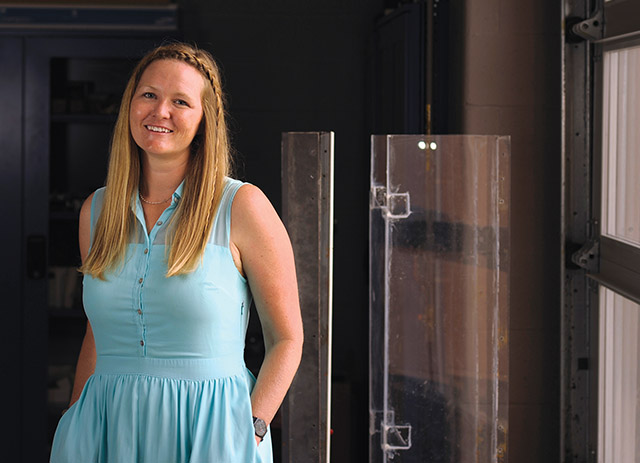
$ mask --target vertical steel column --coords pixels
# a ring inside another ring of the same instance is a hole
[[[334,132],[291,132],[282,134],[282,190],[283,220],[291,238],[295,257],[305,338],[301,365],[282,407],[282,463],[328,463],[330,454],[331,351],[332,294],[333,213],[333,156]]]
[[[563,67],[563,100],[562,104],[563,120],[562,173],[563,177],[562,200],[562,246],[561,275],[564,286],[561,311],[561,409],[560,462],[595,462],[597,438],[597,374],[597,340],[592,322],[598,313],[597,284],[587,278],[585,270],[572,263],[571,256],[593,237],[598,224],[592,222],[591,209],[593,134],[592,110],[593,98],[593,45],[587,41],[578,42],[569,38],[567,23],[588,18],[601,0],[569,0],[563,3],[563,36],[565,40],[562,45]]]

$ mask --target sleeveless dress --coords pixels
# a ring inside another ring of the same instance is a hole
[[[251,296],[248,284],[234,265],[229,246],[231,207],[234,196],[243,183],[227,177],[211,235],[200,266],[192,273],[166,278],[167,260],[165,237],[172,224],[171,218],[181,199],[183,184],[174,192],[170,205],[162,214],[149,233],[146,228],[142,207],[138,198],[135,205],[136,230],[122,267],[106,275],[106,281],[85,275],[83,297],[85,311],[92,326],[97,353],[96,372],[87,380],[79,400],[60,418],[53,442],[50,463],[272,463],[272,451],[269,431],[258,447],[255,443],[250,394],[256,380],[244,364],[243,355]],[[104,187],[94,193],[91,208],[91,236],[103,203]]]

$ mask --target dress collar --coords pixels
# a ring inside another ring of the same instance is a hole
[[[177,202],[182,198],[184,186],[184,178],[183,180],[177,188],[173,194],[173,198],[172,203]]]
[[[132,204],[132,209],[139,222],[147,234],[144,216],[144,213],[141,201],[139,195],[139,189],[136,189],[136,194],[134,200]],[[172,196],[172,200],[170,204],[167,208],[167,211],[171,211],[176,208],[183,195],[184,183],[184,179],[174,192]]]

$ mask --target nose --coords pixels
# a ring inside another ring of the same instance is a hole
[[[170,102],[166,99],[158,99],[154,108],[154,115],[161,118],[170,118]]]

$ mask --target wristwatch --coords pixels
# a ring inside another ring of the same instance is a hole
[[[261,441],[262,441],[267,431],[267,426],[265,422],[265,421],[260,418],[253,416],[253,424],[255,432],[255,435],[259,437]]]

